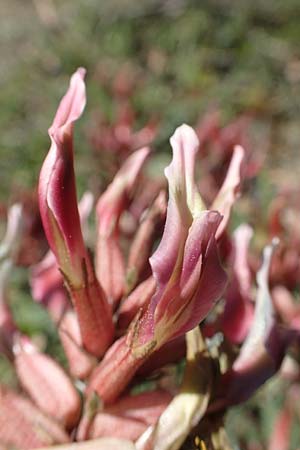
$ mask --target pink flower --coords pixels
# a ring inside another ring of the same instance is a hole
[[[171,143],[173,150],[173,159],[171,164],[166,168],[165,172],[169,185],[169,198],[165,228],[160,245],[150,260],[153,274],[157,284],[157,290],[151,301],[148,309],[139,322],[133,344],[134,352],[138,354],[150,345],[154,347],[160,347],[165,342],[194,328],[198,323],[204,319],[223,292],[226,282],[226,275],[219,260],[215,236],[222,219],[221,215],[217,212],[204,210],[204,206],[194,180],[194,173],[195,161],[198,150],[198,140],[193,130],[186,125],[182,125],[171,138]]]
[[[225,309],[220,321],[221,328],[226,337],[233,343],[239,343],[243,342],[249,331],[253,320],[254,306],[251,297],[251,274],[247,259],[248,255],[248,247],[253,234],[252,228],[246,224],[242,224],[237,228],[233,234],[233,250],[230,262],[232,269],[232,277],[225,296]]]
[[[85,70],[80,68],[71,78],[70,87],[60,104],[52,125],[49,130],[51,141],[51,147],[42,167],[39,183],[39,201],[42,220],[45,231],[50,247],[54,254],[77,313],[82,340],[86,350],[98,357],[103,354],[112,340],[114,331],[111,312],[105,295],[96,278],[90,257],[84,244],[78,211],[73,160],[73,124],[80,116],[86,103],[84,80]]]
[[[120,300],[125,288],[125,265],[123,256],[119,242],[119,220],[122,213],[127,207],[135,189],[141,169],[149,153],[149,148],[142,148],[131,155],[125,162],[107,189],[101,196],[97,204],[98,233],[97,237],[96,258],[96,270],[97,276],[107,296],[110,303],[114,305]]]
[[[222,218],[218,212],[203,210],[203,204],[194,180],[194,169],[198,146],[198,140],[193,130],[186,124],[177,129],[171,140],[173,151],[173,160],[165,171],[169,184],[169,196],[166,223],[161,243],[150,260],[153,274],[157,287],[146,311],[136,318],[127,336],[116,341],[103,360],[92,374],[87,391],[88,397],[95,390],[104,402],[112,402],[126,386],[132,377],[148,356],[167,342],[189,331],[202,321],[222,294],[226,283],[226,275],[220,263],[215,236]]]

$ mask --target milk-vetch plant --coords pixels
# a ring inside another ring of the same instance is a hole
[[[83,229],[92,206],[91,193],[84,197],[78,206],[74,168],[73,127],[85,108],[85,70],[80,68],[71,78],[70,87],[61,102],[49,131],[51,146],[41,169],[38,192],[41,217],[50,249],[46,257],[30,271],[30,281],[33,297],[47,307],[56,325],[68,365],[67,371],[31,339],[18,330],[5,297],[5,287],[9,274],[5,266],[12,259],[12,234],[18,236],[20,216],[8,221],[8,233],[1,247],[0,350],[13,362],[19,381],[19,392],[1,386],[0,421],[0,444],[7,448],[44,448],[67,442],[66,448],[81,448],[80,441],[89,441],[88,449],[176,450],[182,448],[230,448],[221,422],[226,409],[249,398],[255,390],[279,369],[288,344],[298,337],[297,330],[279,328],[277,324],[268,285],[268,277],[273,247],[266,247],[262,267],[258,273],[256,295],[252,274],[247,261],[248,247],[252,232],[249,226],[243,225],[230,237],[228,227],[231,211],[240,192],[246,162],[244,148],[235,145],[226,176],[218,193],[208,206],[201,197],[195,173],[201,144],[194,130],[188,124],[178,127],[170,140],[174,157],[165,170],[169,195],[158,185],[155,197],[143,197],[143,169],[151,155],[148,147],[132,152],[96,203],[96,235],[94,248],[87,249]],[[210,416],[218,417],[218,427],[213,430],[203,425]],[[19,423],[17,436],[13,431],[13,423]],[[222,298],[223,310],[214,307]],[[227,339],[227,346],[222,346],[222,339]]]

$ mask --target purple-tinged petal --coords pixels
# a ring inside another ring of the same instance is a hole
[[[220,225],[216,235],[217,240],[221,237],[225,230],[227,226],[230,216],[231,210],[239,194],[242,176],[242,168],[245,158],[245,152],[242,146],[235,146],[233,154],[227,174],[222,186],[210,209],[217,210],[223,215],[223,219]]]
[[[268,280],[271,260],[275,245],[271,245],[264,248],[263,263],[257,275],[257,281],[258,287],[253,324],[246,339],[241,348],[240,353],[232,368],[237,369],[244,367],[253,358],[255,358],[255,349],[266,343],[271,333],[275,326],[274,310],[269,288]]]
[[[170,139],[173,150],[173,158],[171,164],[166,168],[165,173],[169,183],[169,196],[166,223],[162,239],[158,248],[150,259],[153,275],[157,283],[157,291],[152,299],[147,312],[141,318],[134,344],[135,351],[152,341],[157,345],[161,345],[169,339],[176,336],[179,332],[183,334],[202,320],[219,297],[224,289],[225,275],[220,265],[214,242],[214,236],[221,219],[219,213],[211,211],[203,211],[203,204],[194,179],[195,161],[198,149],[198,140],[193,129],[183,124]],[[210,256],[213,255],[215,271],[211,270]],[[206,258],[209,264],[205,270]],[[208,245],[212,251],[208,251]]]
[[[173,275],[166,287],[162,284],[158,285],[157,292],[153,297],[147,311],[142,317],[137,339],[134,344],[135,349],[152,340],[161,345],[168,340],[188,331],[197,325],[208,313],[220,297],[225,287],[226,281],[226,275],[220,263],[214,235],[221,221],[220,215],[214,211],[202,211],[193,222],[190,228],[183,251],[183,260]],[[156,278],[156,273],[153,271]]]
[[[128,158],[119,171],[112,182],[98,200],[96,212],[97,212],[98,226],[96,254],[96,269],[97,277],[102,286],[108,298],[110,304],[116,304],[120,299],[124,292],[125,286],[125,266],[124,259],[119,242],[119,220],[121,215],[128,205],[137,183],[140,172],[146,159],[149,154],[149,148],[142,148],[134,153]]]
[[[285,349],[289,341],[289,336],[285,336],[278,327],[275,320],[273,307],[268,284],[269,271],[274,245],[272,246],[267,246],[264,251],[264,257],[262,266],[257,275],[258,289],[253,324],[237,358],[231,370],[225,374],[223,386],[227,386],[226,404],[230,404],[239,403],[249,398],[253,393],[257,389],[277,371],[282,361]]]
[[[64,280],[77,313],[83,342],[86,350],[98,357],[105,352],[113,337],[113,326],[111,312],[104,294],[95,276],[90,257],[85,247],[81,230],[77,201],[73,157],[73,124],[80,116],[86,103],[84,77],[85,69],[78,69],[76,73],[72,76],[69,89],[61,102],[52,125],[49,130],[51,141],[51,147],[42,167],[39,183],[39,200],[41,217],[47,238],[51,249],[55,255],[60,270],[64,276]]]
[[[157,290],[150,302],[148,309],[135,318],[127,336],[116,342],[93,373],[87,390],[88,394],[96,391],[104,402],[111,402],[120,394],[146,359],[156,350],[169,340],[185,333],[197,325],[207,314],[222,293],[226,282],[226,275],[220,264],[215,237],[221,218],[217,211],[202,211],[202,202],[194,181],[194,167],[198,141],[193,130],[184,124],[175,133],[171,140],[173,148],[173,161],[165,171],[169,182],[169,198],[166,223],[161,243],[150,260],[154,279],[157,284]]]
[[[39,263],[32,267],[30,279],[31,292],[34,300],[47,304],[53,292],[62,287],[63,283],[63,277],[59,270],[54,253],[50,249]],[[86,229],[86,223],[92,209],[94,198],[91,192],[87,191],[83,195],[78,205],[81,227]]]
[[[83,241],[77,204],[73,158],[73,124],[82,114],[86,102],[84,78],[85,69],[78,69],[71,79],[69,90],[61,101],[52,125],[49,130],[49,135],[51,139],[51,147],[41,170],[39,185],[39,197],[41,218],[49,244],[57,259],[61,269],[72,282],[74,286],[82,284],[82,261],[86,256],[86,251]]]

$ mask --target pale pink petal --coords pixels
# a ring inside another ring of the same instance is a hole
[[[63,427],[54,420],[48,417],[39,410],[31,401],[20,395],[6,389],[0,387],[0,442],[7,448],[19,448],[25,450],[29,450],[45,446],[51,446],[56,444],[69,442],[69,438]]]
[[[254,231],[247,225],[242,223],[235,231],[233,235],[233,248],[231,260],[232,270],[232,278],[225,296],[225,308],[220,323],[221,328],[226,337],[232,342],[237,343],[243,342],[249,331],[253,319],[254,307],[251,301],[251,275],[250,268],[248,264],[248,248]]]
[[[143,275],[147,269],[150,270],[149,260],[152,250],[154,241],[158,226],[162,224],[165,218],[167,205],[166,204],[166,196],[164,191],[161,191],[153,203],[143,216],[140,224],[135,235],[129,251],[127,273],[127,285],[130,290],[134,287],[139,280],[141,275]]]
[[[167,215],[164,233],[158,248],[150,259],[152,270],[158,284],[163,285],[167,284],[175,267],[178,257],[181,257],[180,247],[187,237],[188,231],[194,217],[203,209],[203,204],[201,198],[194,181],[194,176],[195,162],[198,150],[199,143],[196,135],[193,129],[186,125],[181,125],[170,139],[173,151],[173,158],[171,163],[165,170],[165,174],[168,180],[169,186],[169,198],[167,210]]]
[[[124,292],[125,286],[125,266],[124,259],[119,242],[119,220],[121,215],[127,207],[132,196],[137,183],[140,172],[146,159],[149,154],[149,148],[143,148],[134,153],[128,158],[119,171],[112,182],[101,196],[97,204],[97,215],[98,225],[96,255],[96,269],[97,277],[103,287],[110,303],[114,305],[119,301]]]
[[[19,345],[15,347],[15,365],[18,377],[23,387],[42,411],[58,420],[67,428],[73,428],[78,421],[81,407],[81,403],[80,398],[70,379],[60,366],[49,356],[39,352],[31,345],[22,345],[21,340]]]
[[[78,321],[75,312],[69,310],[64,315],[59,326],[59,333],[62,344],[68,361],[70,374],[75,378],[86,379],[96,365],[96,359],[84,350]]]
[[[247,337],[241,348],[240,353],[233,365],[232,370],[225,374],[223,385],[226,390],[226,404],[239,403],[249,398],[253,393],[257,389],[277,371],[282,361],[284,355],[284,351],[290,340],[290,336],[281,333],[276,324],[274,315],[274,311],[268,285],[268,280],[271,258],[273,250],[273,246],[267,246],[264,251],[264,258],[262,266],[257,275],[258,290],[253,324]]]
[[[89,438],[92,439],[103,437],[112,437],[116,438],[127,439],[131,441],[135,441],[147,428],[147,424],[138,420],[121,416],[111,414],[104,412],[100,412],[102,413],[97,414],[94,420],[89,433]]]
[[[242,166],[244,162],[245,156],[245,152],[242,146],[235,146],[233,154],[229,168],[225,179],[221,188],[210,209],[217,210],[223,215],[223,219],[221,223],[217,232],[216,237],[218,240],[221,237],[225,230],[229,221],[230,217],[231,210],[239,194],[242,176]]]

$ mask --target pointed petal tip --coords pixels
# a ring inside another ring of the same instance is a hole
[[[59,139],[61,131],[60,129],[71,125],[80,117],[85,107],[86,103],[86,91],[84,79],[87,70],[80,66],[73,74],[71,77],[68,90],[62,99],[60,103],[52,124],[48,130],[49,136],[54,139],[55,137]]]
[[[171,146],[176,141],[180,140],[184,140],[187,144],[197,148],[199,145],[199,140],[196,133],[192,127],[184,123],[181,126],[177,127],[173,135],[171,136],[170,140]]]
[[[240,145],[235,145],[234,148],[234,153],[240,156],[240,157],[244,157],[245,155],[245,151],[244,147],[243,147]]]

